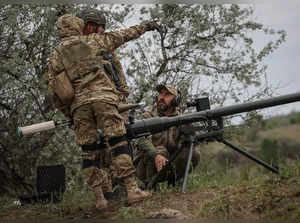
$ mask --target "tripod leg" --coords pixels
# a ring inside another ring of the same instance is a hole
[[[184,179],[182,187],[182,192],[185,192],[186,190],[187,179],[188,177],[190,166],[191,161],[193,152],[194,142],[193,136],[190,136],[190,140],[191,144],[190,145],[188,158],[185,171]]]
[[[225,139],[222,138],[217,140],[223,143],[231,148],[236,151],[242,154],[248,158],[252,160],[269,170],[273,172],[274,173],[279,174],[279,170],[277,166],[272,166],[263,161],[252,155],[246,151],[241,149],[237,147],[225,140]]]

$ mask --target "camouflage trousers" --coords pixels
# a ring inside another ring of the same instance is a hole
[[[81,106],[74,111],[73,116],[73,120],[75,128],[76,139],[76,143],[79,145],[91,144],[98,140],[99,134],[99,129],[101,129],[101,137],[106,141],[113,137],[118,137],[122,136],[126,134],[124,119],[119,113],[117,106],[105,103],[96,102],[94,103],[88,104]]]
[[[162,176],[161,181],[161,182],[168,181],[168,182],[173,180],[177,181],[183,178],[185,173],[186,166],[188,158],[188,150],[183,150],[177,157],[173,162],[170,169],[166,171],[164,176]],[[137,178],[146,184],[149,183],[152,178],[156,173],[157,175],[157,170],[155,166],[155,163],[154,158],[145,154],[141,156],[141,159],[137,162],[136,167],[136,174]],[[189,169],[191,170],[197,166],[200,160],[200,154],[196,151],[194,149],[192,156],[191,168]],[[170,154],[168,154],[166,158],[170,160]]]
[[[92,187],[101,186],[104,193],[107,192],[112,192],[112,181],[122,182],[125,179],[135,175],[135,169],[132,163],[131,157],[126,154],[122,154],[115,157],[111,155],[110,149],[109,148],[97,151],[82,152],[82,159],[88,160],[95,161],[96,165],[88,167],[83,169],[83,173],[85,182]]]
[[[88,165],[88,167],[83,169],[83,172],[85,180],[90,186],[94,187],[101,185],[104,192],[111,192],[111,179],[123,180],[124,179],[134,175],[135,171],[131,158],[128,154],[121,154],[116,156],[112,155],[114,150],[119,147],[128,145],[126,141],[122,141],[112,146],[109,145],[108,140],[113,137],[120,137],[125,135],[126,131],[123,118],[119,113],[116,106],[105,103],[95,103],[84,105],[78,108],[74,111],[73,118],[75,129],[76,141],[80,146],[95,143],[99,138],[99,130],[100,128],[102,133],[101,137],[106,145],[106,148],[95,150],[84,150],[82,153],[82,157],[84,161],[90,161],[94,165]]]

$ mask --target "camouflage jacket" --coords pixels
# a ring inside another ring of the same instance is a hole
[[[154,158],[158,153],[168,158],[170,156],[179,148],[186,147],[188,150],[188,145],[186,142],[186,136],[181,129],[187,126],[181,126],[179,127],[172,127],[165,131],[155,134],[151,136],[138,139],[136,143],[137,150],[136,153],[136,159],[138,160],[140,156],[144,155],[148,155]],[[163,117],[163,115],[159,114],[156,109],[151,112],[147,112],[143,114],[143,118]],[[179,111],[175,111],[173,114],[169,115],[169,117],[179,115]]]
[[[94,49],[93,55],[97,55],[103,61],[99,61],[99,69],[92,71],[87,75],[95,77],[83,88],[84,81],[81,77],[71,81],[75,92],[75,95],[71,104],[72,105],[64,105],[54,93],[55,85],[55,77],[64,67],[61,56],[55,49],[51,54],[49,60],[48,71],[45,76],[48,82],[48,91],[52,97],[56,107],[64,113],[65,115],[70,117],[73,111],[80,106],[98,101],[100,101],[111,104],[117,104],[124,99],[124,97],[128,96],[129,91],[121,64],[113,51],[128,41],[136,39],[146,32],[146,25],[138,25],[117,31],[107,32],[101,34],[95,33],[88,35],[82,35],[84,25],[82,20],[67,13],[61,20],[64,25],[59,27],[59,33],[62,41],[58,47],[70,41],[78,40],[88,45],[93,51]],[[104,60],[101,56],[106,53],[112,53],[116,67],[119,74],[120,84],[118,88],[105,71],[103,65],[110,62]],[[79,68],[86,66],[79,60],[77,65]]]

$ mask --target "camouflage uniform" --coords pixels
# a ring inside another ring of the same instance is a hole
[[[172,127],[166,131],[155,134],[149,137],[142,138],[136,141],[136,146],[137,150],[136,155],[134,162],[137,172],[137,177],[143,182],[144,182],[146,185],[157,172],[154,158],[159,154],[163,156],[168,159],[174,154],[176,150],[182,148],[182,151],[177,157],[174,161],[171,170],[166,172],[166,175],[164,176],[162,181],[175,181],[183,177],[185,172],[189,151],[189,144],[186,140],[187,136],[182,129],[189,126],[181,126],[179,127]],[[152,112],[148,112],[144,113],[144,118],[161,117],[165,115],[158,112],[155,107]],[[195,167],[198,163],[200,159],[199,153],[195,150],[193,150],[192,161],[192,166]],[[179,115],[179,111],[175,110],[173,114],[167,115],[170,117]]]
[[[112,191],[109,176],[108,169],[111,169],[113,177],[125,181],[125,184],[135,187],[135,170],[128,152],[127,140],[124,137],[126,131],[123,118],[119,113],[116,106],[128,95],[128,89],[120,62],[113,51],[123,44],[139,37],[147,31],[154,30],[145,24],[133,26],[129,28],[111,32],[106,32],[101,34],[95,33],[87,35],[82,35],[84,24],[82,19],[66,14],[58,19],[57,24],[58,30],[62,41],[50,55],[49,66],[47,75],[48,83],[48,89],[52,96],[56,107],[68,117],[72,118],[75,127],[76,141],[82,148],[83,163],[84,173],[87,183],[94,188],[101,186],[103,191]],[[55,77],[63,71],[67,73],[74,89],[74,96],[71,104],[64,104],[55,93],[56,83]],[[113,65],[105,57],[107,53],[111,53],[118,73],[119,81],[117,84],[107,70]],[[99,142],[100,136],[103,141]]]

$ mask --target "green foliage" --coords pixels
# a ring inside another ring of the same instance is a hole
[[[153,87],[159,82],[165,82],[173,85],[177,85],[186,96],[192,93],[202,95],[206,92],[210,92],[213,103],[223,104],[227,98],[232,98],[236,101],[240,101],[242,95],[247,88],[260,86],[263,82],[266,67],[262,63],[263,59],[283,42],[285,38],[285,33],[281,31],[270,32],[261,24],[251,21],[252,8],[233,5],[228,6],[220,5],[170,5],[166,4],[142,8],[142,15],[147,18],[160,18],[162,24],[166,25],[168,29],[167,33],[147,33],[142,40],[138,40],[135,47],[126,53],[127,47],[121,53],[128,56],[134,66],[126,66],[126,72],[132,85],[137,87],[132,89],[134,94],[133,101],[146,101],[153,93]],[[278,39],[270,44],[260,52],[255,52],[252,46],[253,40],[247,34],[263,31],[267,35],[276,35]],[[271,92],[266,88],[251,96],[253,100]],[[149,48],[154,50],[149,52]]]
[[[300,124],[300,113],[298,112],[292,112],[289,114],[284,116],[280,116],[272,117],[267,120],[264,121],[264,128],[265,130],[272,129],[280,127],[287,126],[291,124]]]
[[[280,145],[280,156],[285,159],[294,160],[296,160],[300,158],[300,152],[299,147],[300,149],[300,143],[298,142],[287,139],[282,139],[279,141]]]
[[[300,158],[299,143],[288,139],[274,139],[266,138],[262,141],[260,149],[260,155],[262,159],[270,163],[278,165],[297,160]]]
[[[45,209],[46,212],[50,214],[59,215],[57,216],[63,217],[69,214],[78,212],[78,210],[89,208],[94,205],[95,200],[94,195],[90,190],[88,190],[86,186],[78,185],[73,187],[71,188],[73,189],[66,190],[62,197],[62,201],[58,203],[50,203],[39,208]]]
[[[1,130],[0,133],[1,140],[0,149],[2,155],[0,159],[0,174],[3,180],[0,186],[0,194],[7,193],[12,195],[30,193],[34,191],[36,166],[40,164],[48,164],[48,160],[52,163],[61,163],[74,166],[74,151],[76,151],[73,136],[68,129],[58,131],[59,136],[52,131],[45,133],[41,133],[34,136],[20,139],[17,135],[17,127],[62,117],[57,111],[53,111],[50,102],[45,93],[45,84],[42,79],[47,67],[47,59],[50,52],[58,41],[54,25],[58,17],[68,11],[73,12],[72,6],[55,5],[46,7],[41,5],[6,5],[0,9],[0,17],[1,21],[0,26],[0,46],[0,70],[1,74],[0,85],[1,98],[0,111]],[[69,154],[66,156],[62,154]]]
[[[6,196],[2,196],[0,200],[0,210],[3,209],[5,209],[16,206],[15,202],[14,204],[15,200],[16,199]]]
[[[235,172],[236,168],[242,168],[236,163],[238,158],[237,153],[233,152],[218,152],[216,156],[212,156],[207,154],[202,154],[201,157],[204,157],[200,161],[197,167],[191,173],[188,178],[188,189],[193,189],[195,188],[211,186],[220,187],[227,185],[231,185],[237,182],[246,181],[250,179],[249,175],[247,180],[242,174],[238,174]]]
[[[132,220],[137,219],[137,218],[142,216],[142,215],[139,211],[138,209],[129,207],[122,207],[118,210],[120,218],[126,220]]]
[[[266,124],[265,120],[263,120],[263,116],[256,111],[252,111],[252,112],[247,113],[245,117],[244,118],[244,122],[242,127],[243,129],[243,134],[247,135],[246,136],[246,140],[252,142],[257,140],[259,136],[258,135],[259,130],[260,130],[264,129]]]
[[[281,176],[285,178],[287,178],[300,177],[300,159],[299,159],[292,165],[283,166],[280,171],[281,171]]]
[[[270,163],[273,165],[277,165],[278,167],[279,161],[279,145],[277,140],[274,140],[266,138],[267,139],[264,139],[261,145],[261,154],[260,154],[263,160],[264,160],[268,163]]]
[[[300,113],[294,113],[296,114],[291,114],[290,123],[291,124],[300,124]]]
[[[269,129],[274,129],[279,127],[286,126],[289,124],[289,121],[283,118],[277,117],[279,118],[274,117],[276,118],[272,118],[267,121],[264,127],[264,129],[268,130]]]

